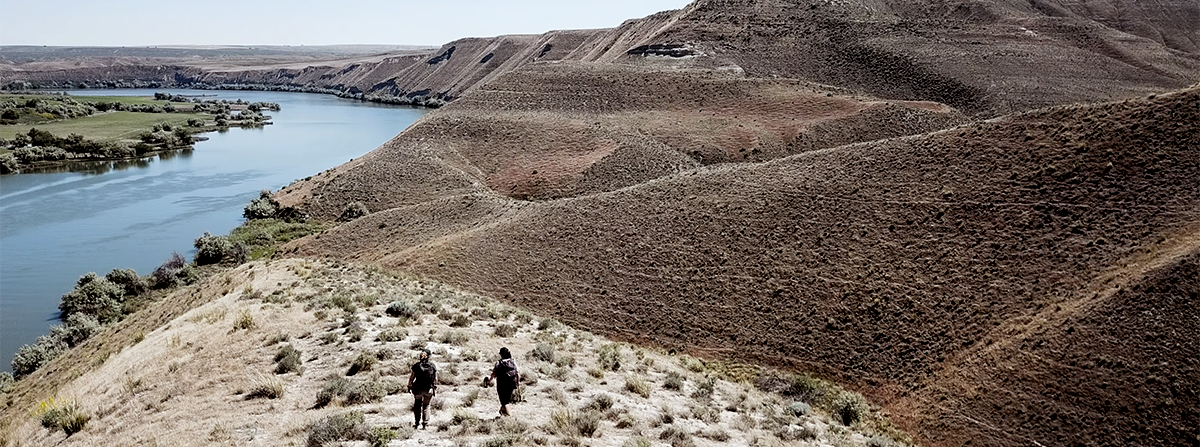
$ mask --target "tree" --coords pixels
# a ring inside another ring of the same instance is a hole
[[[139,276],[134,269],[114,269],[105,276],[106,279],[122,287],[126,296],[137,296],[147,291],[149,287],[147,280]]]
[[[67,347],[60,341],[50,336],[40,336],[34,344],[21,346],[14,356],[10,365],[12,368],[14,376],[19,379],[32,373],[42,366],[63,353]]]
[[[80,313],[76,313],[67,318],[64,324],[51,327],[50,336],[55,339],[70,347],[74,347],[82,343],[102,329],[101,325],[97,319],[91,316]]]
[[[59,146],[58,139],[51,132],[39,130],[35,128],[32,128],[26,133],[30,140],[30,144],[34,146],[41,146],[45,147],[54,146]]]
[[[194,241],[194,245],[197,250],[195,258],[196,264],[201,265],[217,263],[221,262],[227,254],[233,249],[233,245],[227,237],[213,235],[206,231],[202,236]]]
[[[100,277],[92,271],[78,279],[75,289],[62,296],[59,307],[65,319],[75,313],[81,313],[92,316],[102,322],[111,321],[121,316],[124,293],[124,288],[104,278]]]
[[[16,160],[12,153],[7,153],[3,154],[0,154],[0,174],[9,174],[17,171],[18,165]]]
[[[260,193],[259,198],[254,199],[244,208],[243,217],[249,220],[273,218],[276,214],[278,209],[278,204],[271,196],[271,191],[263,189]]]

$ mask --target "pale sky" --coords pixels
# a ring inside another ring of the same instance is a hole
[[[480,37],[507,34],[537,34],[556,29],[580,29],[613,27],[630,18],[639,18],[659,11],[683,8],[690,0],[615,0],[596,2],[537,0],[454,0],[432,1],[393,0],[216,0],[177,1],[165,0],[0,0],[0,45],[99,46],[196,45],[276,45],[389,44],[439,45],[461,37]]]

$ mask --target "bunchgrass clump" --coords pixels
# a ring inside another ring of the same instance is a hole
[[[610,343],[603,345],[597,350],[599,367],[605,370],[616,371],[620,369],[622,356],[620,344],[615,343]]]
[[[407,301],[397,301],[390,303],[385,312],[388,315],[399,319],[402,324],[405,324],[410,321],[417,319],[421,314],[420,309]]]
[[[356,358],[352,360],[346,375],[352,376],[362,372],[372,370],[378,361],[378,360],[375,354],[367,352],[360,352]]]
[[[651,390],[648,382],[638,377],[631,376],[626,378],[625,385],[625,390],[644,398],[649,398]]]
[[[531,350],[526,354],[526,358],[530,360],[536,360],[550,363],[554,363],[556,359],[556,355],[555,348],[549,344],[539,343]]]
[[[253,315],[247,310],[242,310],[234,323],[234,330],[249,330],[255,328],[256,324]]]
[[[589,437],[594,437],[598,435],[600,422],[602,418],[602,414],[598,411],[591,410],[582,412],[576,415],[572,419],[572,425],[577,433],[582,436]]]
[[[462,407],[472,407],[478,399],[479,395],[479,389],[471,389],[464,397],[462,401]]]
[[[683,375],[673,371],[667,373],[667,375],[662,388],[674,391],[680,391],[682,388],[684,383],[684,379]]]
[[[804,440],[807,441],[816,439],[818,435],[815,431],[807,427],[783,426],[774,431],[774,435],[782,441],[787,442],[791,442]]]
[[[859,421],[867,414],[868,408],[866,401],[860,394],[847,391],[843,391],[833,398],[827,408],[832,415],[846,426],[850,426]]]
[[[587,409],[601,411],[601,412],[609,410],[614,406],[615,402],[612,396],[604,393],[600,393],[593,397],[593,399],[583,408]]]
[[[566,409],[551,412],[549,423],[544,428],[545,431],[571,439],[579,436],[594,437],[598,435],[599,427],[602,416],[601,412],[594,410],[585,410],[577,413]]]
[[[373,427],[368,430],[366,438],[371,447],[385,447],[393,440],[401,436],[397,431],[387,427]]]
[[[391,327],[380,332],[376,337],[376,341],[385,342],[396,342],[402,340],[408,336],[408,331],[402,327]]]
[[[637,420],[633,416],[628,413],[622,413],[618,418],[616,422],[616,428],[620,429],[624,429],[632,427],[637,425]]]
[[[471,317],[467,315],[463,314],[455,315],[453,319],[449,325],[451,327],[468,327],[471,325],[472,321]]]
[[[387,387],[381,381],[375,380],[369,380],[357,383],[350,388],[345,397],[346,403],[352,405],[356,405],[380,402],[388,393]]]
[[[653,444],[651,440],[643,436],[634,436],[626,439],[622,446],[623,447],[652,447]]]
[[[474,412],[462,409],[455,409],[451,416],[450,425],[462,425],[471,424],[479,420],[478,416]]]
[[[462,346],[471,340],[468,333],[464,331],[454,330],[449,330],[444,332],[443,332],[439,340],[442,344],[448,344],[458,346]]]
[[[90,419],[90,416],[82,412],[73,400],[50,398],[39,403],[33,414],[40,422],[42,426],[50,429],[57,428],[62,430],[68,437],[83,430]]]
[[[698,382],[696,389],[691,395],[693,398],[702,400],[711,398],[715,390],[716,378],[709,377]]]
[[[725,443],[731,439],[731,435],[725,430],[718,428],[710,428],[710,429],[699,432],[698,436],[718,442]]]
[[[659,435],[660,440],[666,441],[673,447],[687,447],[695,445],[691,434],[680,428],[673,426],[668,426]]]
[[[494,330],[494,335],[499,337],[506,338],[513,336],[517,333],[517,329],[515,326],[507,324],[502,324],[496,326]]]
[[[270,399],[276,399],[282,397],[285,391],[285,387],[282,381],[276,378],[259,378],[254,384],[246,396],[247,399],[263,398]]]
[[[302,373],[302,353],[289,344],[281,347],[275,357],[276,366],[275,371],[276,374],[285,374],[291,372]]]
[[[557,367],[572,368],[576,365],[576,360],[574,356],[569,355],[557,354],[554,363]]]
[[[704,363],[700,360],[689,356],[685,356],[680,359],[680,363],[688,370],[695,373],[700,373],[705,371],[706,367]]]
[[[353,385],[353,383],[341,376],[334,375],[327,378],[323,387],[318,393],[316,397],[316,402],[313,408],[322,408],[330,404],[337,398],[343,398],[348,395]]]
[[[367,440],[369,431],[364,422],[364,415],[360,412],[353,411],[326,416],[310,426],[308,430],[309,434],[307,442],[308,447],[320,447],[344,441]]]

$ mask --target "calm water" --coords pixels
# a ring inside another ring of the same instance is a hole
[[[206,231],[221,235],[241,224],[241,209],[264,188],[274,190],[367,153],[408,127],[427,111],[419,109],[379,105],[325,95],[273,92],[158,90],[191,95],[217,95],[217,99],[278,102],[283,110],[267,113],[275,124],[261,129],[231,129],[225,133],[203,134],[210,140],[197,143],[194,150],[137,162],[105,163],[100,166],[77,167],[78,171],[0,176],[0,369],[10,371],[10,359],[20,345],[31,343],[57,321],[58,299],[72,288],[76,278],[90,271],[102,274],[116,268],[133,268],[145,276],[176,251],[190,257],[193,240]],[[157,90],[106,90],[71,92],[80,95],[152,95]]]

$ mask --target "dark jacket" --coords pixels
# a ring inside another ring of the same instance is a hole
[[[519,373],[514,361],[511,359],[503,359],[498,362],[494,368],[493,372],[496,378],[496,383],[497,387],[511,388],[515,388],[519,381]]]
[[[426,360],[412,365],[412,371],[415,377],[412,388],[415,393],[422,393],[427,392],[434,387],[433,379],[436,374],[436,366],[430,361]]]

